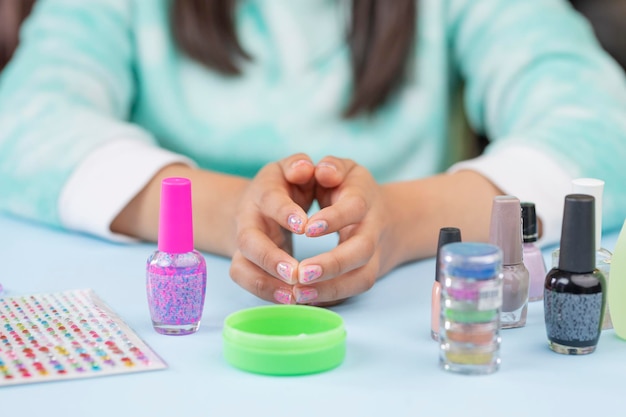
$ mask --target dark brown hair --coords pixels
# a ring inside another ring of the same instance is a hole
[[[19,28],[23,20],[27,17],[31,10],[35,0],[0,0],[0,72],[4,68],[12,56],[19,41]]]
[[[401,84],[408,64],[415,35],[417,11],[416,0],[352,0],[352,24],[347,35],[347,41],[350,47],[353,82],[353,90],[351,98],[344,112],[345,117],[353,117],[362,113],[372,113],[387,100],[390,96]],[[234,18],[236,0],[172,0],[171,23],[174,40],[187,55],[208,67],[221,73],[234,76],[241,73],[239,63],[243,60],[253,59],[242,47],[237,37]]]

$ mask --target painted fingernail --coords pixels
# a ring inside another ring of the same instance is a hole
[[[337,171],[337,167],[333,164],[329,162],[320,162],[318,165],[318,167],[322,168],[323,167],[331,169],[335,171]]]
[[[319,220],[307,226],[306,231],[306,235],[309,236],[318,236],[324,233],[328,228],[328,223],[324,220]]]
[[[318,293],[316,289],[311,287],[302,287],[294,289],[295,293],[296,303],[307,303],[314,300],[318,298]]]
[[[292,169],[293,168],[296,168],[300,166],[306,165],[307,166],[313,166],[312,162],[306,159],[300,159],[295,161],[291,164]]]
[[[282,280],[288,284],[293,284],[294,282],[292,280],[293,269],[292,265],[289,264],[285,262],[280,262],[277,266],[277,272],[279,276]]]
[[[282,288],[276,290],[273,295],[275,300],[279,303],[282,304],[294,304],[293,295],[291,290],[283,289]]]
[[[322,275],[322,270],[321,266],[317,265],[310,265],[302,268],[299,272],[299,282],[304,283],[310,282],[318,278]]]
[[[295,233],[301,233],[303,232],[304,222],[303,220],[300,216],[293,214],[288,217],[288,225],[289,229]]]

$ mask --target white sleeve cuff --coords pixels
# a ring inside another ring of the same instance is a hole
[[[110,225],[123,208],[137,195],[160,169],[173,163],[183,163],[194,166],[194,162],[185,157],[136,139],[120,139],[113,140],[98,148],[87,156],[73,172],[62,190],[59,200],[59,214],[62,225],[67,228],[82,231],[111,240],[122,242],[129,242],[135,240],[129,237],[111,232]]]
[[[472,170],[478,172],[487,178],[505,193],[517,197],[523,202],[533,202],[536,207],[537,215],[542,221],[543,234],[537,243],[542,246],[558,243],[560,238],[564,201],[565,196],[571,193],[571,172],[567,170],[547,154],[525,146],[507,146],[482,155],[474,159],[460,162],[452,166],[448,171]]]

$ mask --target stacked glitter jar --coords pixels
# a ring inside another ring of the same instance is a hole
[[[491,244],[464,242],[446,244],[441,248],[440,265],[442,289],[441,294],[440,345],[439,363],[444,370],[466,374],[488,374],[496,371],[500,364],[500,316],[502,301],[503,276],[502,271],[502,251],[496,246]]]

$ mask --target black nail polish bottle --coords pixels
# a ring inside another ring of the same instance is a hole
[[[546,329],[550,348],[557,353],[576,355],[592,353],[595,349],[600,335],[605,302],[605,281],[601,272],[595,268],[595,206],[594,197],[582,194],[569,194],[565,199],[560,248],[559,265],[547,273],[544,289],[544,310]]]

